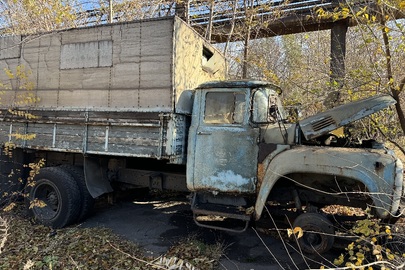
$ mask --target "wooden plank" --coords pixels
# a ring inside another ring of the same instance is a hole
[[[9,141],[10,127],[10,123],[6,122],[0,122],[0,142],[3,144]]]
[[[133,155],[143,156],[156,150],[159,145],[160,134],[158,128],[127,127],[120,127],[112,126],[108,127],[108,138],[106,138],[106,133],[107,127],[96,127],[90,126],[88,130],[88,135],[87,150],[90,151],[112,152],[123,151],[127,152],[121,152]],[[145,152],[145,148],[150,149]],[[106,147],[106,139],[107,141],[107,150]]]
[[[113,145],[109,147],[109,153],[121,153],[127,155],[129,154],[133,156],[144,157],[157,157],[158,155],[158,149],[154,147],[152,147],[140,146],[135,149],[134,149],[130,151],[129,152],[127,147],[128,146],[116,144],[118,145]]]

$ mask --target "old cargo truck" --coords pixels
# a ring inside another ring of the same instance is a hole
[[[271,213],[293,214],[294,225],[309,231],[299,241],[305,252],[324,252],[333,245],[335,229],[334,221],[322,211],[322,207],[336,204],[372,208],[377,218],[386,219],[398,217],[401,213],[401,198],[404,193],[402,162],[391,151],[373,140],[362,143],[352,141],[349,136],[335,136],[332,132],[395,103],[390,96],[377,96],[341,106],[294,123],[288,123],[280,98],[281,90],[273,84],[260,81],[224,81],[226,69],[224,59],[220,53],[177,17],[114,24],[42,34],[34,37],[14,36],[1,38],[0,62],[2,67],[12,71],[23,66],[32,72],[29,78],[35,83],[34,89],[22,90],[17,76],[1,75],[2,82],[11,86],[3,92],[0,128],[0,140],[3,145],[16,147],[12,155],[2,154],[2,190],[9,188],[8,182],[20,176],[27,178],[23,165],[43,159],[46,164],[25,187],[28,202],[34,202],[30,211],[38,222],[55,227],[62,227],[84,219],[91,209],[93,198],[112,192],[115,187],[144,187],[192,192],[191,208],[197,224],[205,227],[238,231],[244,231],[251,220],[259,220],[267,209]],[[24,104],[24,94],[28,90],[31,103]],[[221,217],[225,222],[214,222],[208,217]]]

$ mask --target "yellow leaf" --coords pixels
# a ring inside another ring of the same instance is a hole
[[[16,205],[15,203],[11,203],[3,209],[4,212],[8,212],[12,210]]]
[[[296,235],[297,239],[298,239],[302,237],[303,236],[303,232],[302,228],[298,227],[295,227],[293,230],[289,229],[287,229],[287,233],[288,237],[289,237],[294,234],[294,235],[298,233],[297,237]]]
[[[338,266],[342,265],[344,262],[344,257],[342,253],[337,260],[336,258],[333,263]]]
[[[29,209],[31,209],[35,207],[37,207],[42,208],[46,206],[46,203],[41,200],[35,199],[34,200],[30,202]]]
[[[295,227],[293,231],[294,234],[297,234],[298,233],[297,239],[298,237],[298,239],[302,237],[303,235],[303,231],[301,227]]]
[[[376,237],[373,237],[371,240],[372,243],[376,243],[377,241]]]

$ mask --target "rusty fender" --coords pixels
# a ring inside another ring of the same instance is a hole
[[[366,186],[375,205],[378,216],[385,219],[389,214],[394,215],[397,213],[401,196],[403,192],[403,185],[402,162],[391,153],[384,149],[361,149],[303,146],[299,146],[282,152],[275,156],[269,156],[264,161],[265,168],[265,173],[262,184],[260,188],[255,207],[255,219],[258,220],[261,215],[268,196],[275,183],[283,176],[293,173],[306,173],[336,176],[340,176],[358,181],[362,183]]]

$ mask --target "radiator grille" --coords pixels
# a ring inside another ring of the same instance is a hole
[[[322,119],[312,123],[312,127],[314,131],[319,131],[329,126],[334,125],[336,126],[336,122],[335,121],[331,116],[328,116]]]

